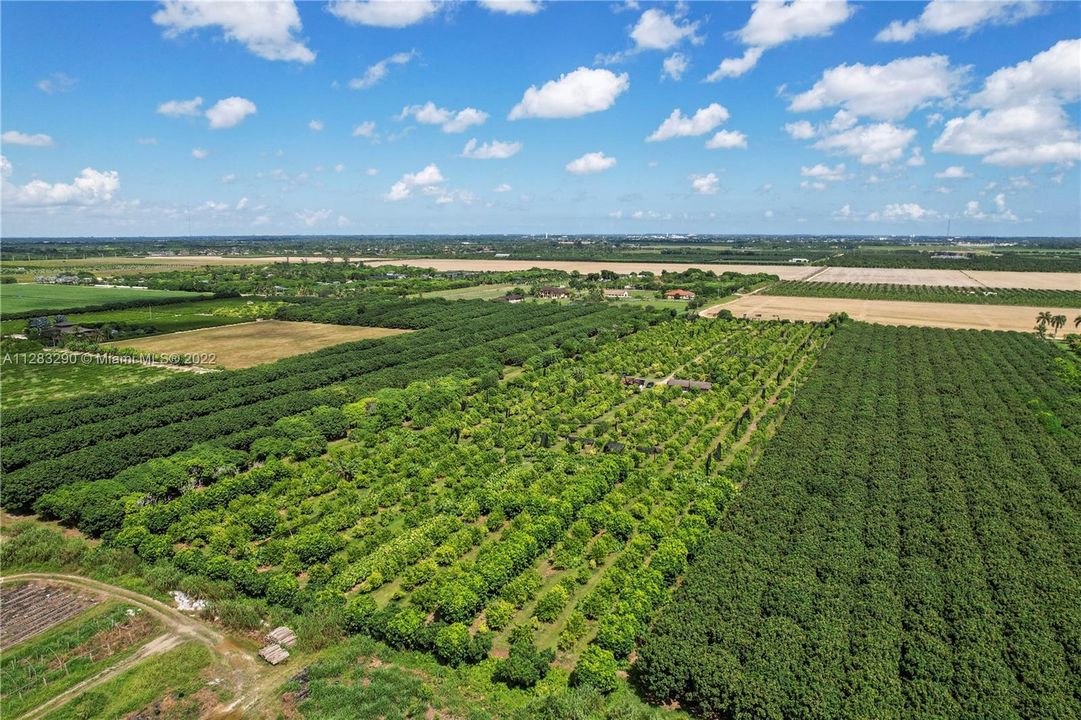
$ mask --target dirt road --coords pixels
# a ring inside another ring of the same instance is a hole
[[[1077,315],[1077,309],[1061,309],[1037,307],[897,301],[747,295],[732,301],[707,308],[701,315],[714,318],[723,308],[729,310],[737,317],[802,320],[813,321],[826,319],[831,313],[842,312],[857,320],[890,325],[1001,330],[1028,332],[1035,328],[1037,313],[1046,310],[1072,318]]]
[[[268,672],[250,653],[230,641],[220,633],[198,620],[185,614],[165,603],[133,591],[80,576],[57,573],[26,573],[1,577],[0,583],[23,580],[36,580],[76,587],[138,607],[162,623],[167,632],[150,641],[130,657],[71,688],[26,714],[18,720],[35,720],[63,705],[81,693],[98,686],[148,658],[165,652],[188,640],[205,644],[220,660],[220,671],[226,675],[222,680],[234,689],[236,698],[226,707],[220,708],[220,715],[227,715],[239,708],[250,708],[288,678],[288,674]]]

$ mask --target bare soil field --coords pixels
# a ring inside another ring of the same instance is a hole
[[[907,269],[828,267],[805,278],[806,281],[821,282],[885,284],[968,287],[985,287],[1034,289],[1081,290],[1081,274],[1064,272],[1019,272],[997,271],[971,271],[948,269]]]
[[[5,650],[23,641],[40,634],[89,608],[98,602],[96,598],[85,592],[40,582],[30,582],[16,585],[5,584],[0,590],[0,650]]]
[[[266,320],[162,335],[141,339],[119,341],[110,345],[132,348],[149,353],[193,356],[195,364],[232,369],[245,368],[347,342],[392,336],[410,331],[397,329],[335,325],[318,323]]]
[[[1038,313],[1048,309],[1054,314],[1064,314],[1071,319],[1078,313],[1076,309],[918,302],[770,296],[756,294],[743,296],[731,302],[713,306],[703,311],[702,316],[713,317],[723,309],[730,310],[735,316],[765,319],[824,320],[832,313],[844,312],[856,320],[889,325],[1006,330],[1027,332],[1034,330]]]

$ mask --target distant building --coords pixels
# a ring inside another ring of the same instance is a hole
[[[551,298],[556,299],[569,297],[571,293],[568,289],[562,287],[542,286],[537,292],[537,296],[540,298]]]
[[[792,257],[794,258],[790,258],[788,262],[794,264],[807,264],[811,261],[807,258]]]
[[[66,321],[62,321],[40,330],[39,335],[41,339],[49,342],[54,345],[58,345],[68,339],[95,341],[101,339],[101,332],[97,329],[84,327]]]
[[[676,289],[665,292],[665,298],[671,300],[691,300],[695,299],[696,295],[694,292],[682,289]]]
[[[692,389],[695,390],[710,390],[712,386],[711,382],[689,380],[670,378],[666,384],[671,387],[678,387],[684,390]]]
[[[509,293],[503,296],[495,298],[495,301],[500,302],[505,302],[513,304],[521,303],[524,299],[522,295],[513,293]]]
[[[500,259],[508,258],[510,257],[510,253],[496,253],[494,256],[495,258]]]
[[[605,289],[603,292],[605,298],[616,299],[626,299],[630,297],[630,293],[625,289]]]

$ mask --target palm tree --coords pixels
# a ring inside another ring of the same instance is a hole
[[[1046,332],[1046,328],[1052,319],[1052,314],[1048,311],[1043,311],[1037,315],[1037,332],[1040,337],[1044,337]]]
[[[1050,323],[1054,329],[1054,336],[1057,337],[1057,332],[1065,325],[1067,321],[1067,317],[1061,314],[1060,315],[1056,315],[1051,318]]]

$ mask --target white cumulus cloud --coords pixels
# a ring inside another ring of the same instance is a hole
[[[706,77],[706,82],[716,82],[725,78],[741,76],[753,68],[758,62],[764,52],[765,47],[748,47],[742,56],[722,60],[717,69]]]
[[[402,28],[421,22],[435,15],[439,10],[440,4],[431,0],[335,0],[327,6],[330,12],[347,23],[389,28]]]
[[[201,108],[203,101],[203,97],[197,97],[187,100],[170,100],[160,104],[157,108],[156,113],[170,117],[197,116],[201,114]]]
[[[675,81],[679,81],[688,68],[690,63],[686,55],[677,52],[664,59],[662,63],[662,78],[669,78]]]
[[[698,194],[712,195],[718,193],[720,188],[718,176],[712,172],[704,175],[698,174],[694,174],[690,176],[691,184],[693,191]]]
[[[204,28],[218,27],[226,39],[239,42],[256,55],[268,60],[293,61],[306,64],[315,61],[315,53],[294,35],[303,29],[299,14],[293,0],[263,0],[259,2],[208,2],[197,0],[164,0],[161,8],[151,16],[154,23],[165,28],[165,37],[171,37]]]
[[[617,164],[616,158],[605,156],[603,152],[590,152],[566,164],[565,168],[569,173],[580,175],[597,173],[609,169]]]
[[[1081,39],[1062,41],[1026,61],[998,70],[986,79],[982,89],[969,98],[969,104],[979,108],[964,116],[948,120],[933,145],[934,151],[970,155],[981,155],[983,163],[1007,166],[1053,164],[1068,165],[1081,161],[1081,135],[1071,119],[1077,116],[1065,110],[1064,105],[1076,102],[1081,96]]]
[[[793,98],[788,109],[794,112],[806,112],[834,106],[841,106],[855,115],[882,120],[896,120],[902,118],[924,103],[951,97],[964,78],[964,70],[950,68],[948,58],[940,54],[898,59],[884,65],[842,65],[825,70],[820,80],[809,90]]]
[[[747,149],[747,141],[746,137],[742,132],[736,131],[720,130],[706,142],[705,147],[708,149]]]
[[[209,155],[209,151],[199,148],[193,148],[191,152],[192,157],[196,159],[206,159]]]
[[[10,130],[3,133],[0,137],[0,141],[7,144],[37,147],[45,147],[52,146],[54,142],[52,137],[46,134],[39,133],[33,134],[29,134],[14,130]]]
[[[752,46],[773,47],[796,39],[829,35],[834,27],[844,22],[854,13],[854,9],[843,0],[794,0],[790,2],[777,2],[773,0],[758,0],[753,7],[752,14],[746,26],[737,33],[745,44]]]
[[[698,23],[686,21],[677,16],[672,16],[657,8],[652,8],[645,11],[640,17],[630,34],[635,43],[637,48],[648,50],[667,50],[679,44],[686,39],[696,42],[700,42],[697,34]]]
[[[646,138],[646,142],[657,142],[679,137],[699,136],[708,133],[727,120],[730,116],[728,110],[723,106],[717,103],[713,103],[708,106],[697,110],[692,117],[683,116],[681,109],[675,109],[665,121],[650,135]]]
[[[474,125],[483,124],[489,116],[488,113],[470,107],[457,111],[438,107],[431,100],[423,105],[415,105],[404,107],[397,119],[402,120],[411,117],[419,123],[426,124],[440,125],[444,133],[455,133],[462,132]]]
[[[896,161],[902,157],[907,146],[916,136],[916,130],[895,126],[887,122],[872,125],[860,126],[818,140],[813,147],[817,149],[857,157],[862,164],[880,164]]]
[[[512,15],[516,14],[529,15],[535,14],[543,8],[542,3],[537,0],[480,0],[480,5],[493,12],[497,12]]]
[[[943,34],[960,30],[967,36],[983,25],[992,24],[999,25],[1014,24],[1041,12],[1040,3],[1033,0],[932,0],[924,8],[919,17],[905,22],[894,20],[876,35],[876,40],[886,42],[907,42],[922,34]]]
[[[468,158],[485,160],[492,159],[505,159],[515,156],[522,148],[522,142],[509,142],[494,140],[488,143],[479,144],[474,137],[468,141],[460,155],[464,158]]]
[[[3,178],[2,199],[5,205],[11,207],[50,207],[75,205],[80,206],[97,205],[111,200],[120,187],[120,179],[117,171],[99,171],[92,168],[84,168],[71,183],[50,183],[40,180],[34,180],[24,185],[15,185],[6,179],[12,174],[12,167],[6,157],[0,156],[0,174]]]
[[[573,72],[561,75],[559,79],[546,82],[542,87],[531,86],[526,90],[521,101],[511,111],[507,119],[514,120],[528,118],[571,118],[609,109],[619,96],[630,88],[629,75],[625,73],[618,75],[606,69],[594,69],[580,67]]]
[[[944,170],[934,174],[935,179],[963,179],[970,178],[971,174],[967,172],[963,166],[950,166]]]
[[[207,110],[205,114],[209,121],[210,128],[217,129],[230,128],[240,124],[249,115],[256,114],[257,108],[253,101],[240,97],[234,96],[220,100]]]
[[[320,132],[324,129],[325,125],[323,121],[318,119],[312,119],[308,124],[309,129],[316,132]]]
[[[373,136],[376,128],[376,123],[373,121],[364,121],[354,127],[352,134],[353,137],[367,137],[369,138]]]
[[[351,79],[348,84],[351,89],[357,90],[370,88],[382,81],[389,73],[391,66],[408,64],[417,54],[415,50],[407,52],[400,52],[383,59],[368,67],[362,76]]]
[[[801,176],[826,181],[839,181],[845,179],[846,166],[843,162],[833,167],[821,163],[810,167],[804,166],[801,167]]]
[[[419,188],[424,192],[444,183],[445,179],[437,165],[432,163],[415,173],[405,173],[398,182],[393,184],[389,192],[384,196],[387,201],[399,201],[411,196],[414,188]],[[374,174],[369,170],[368,175]]]

